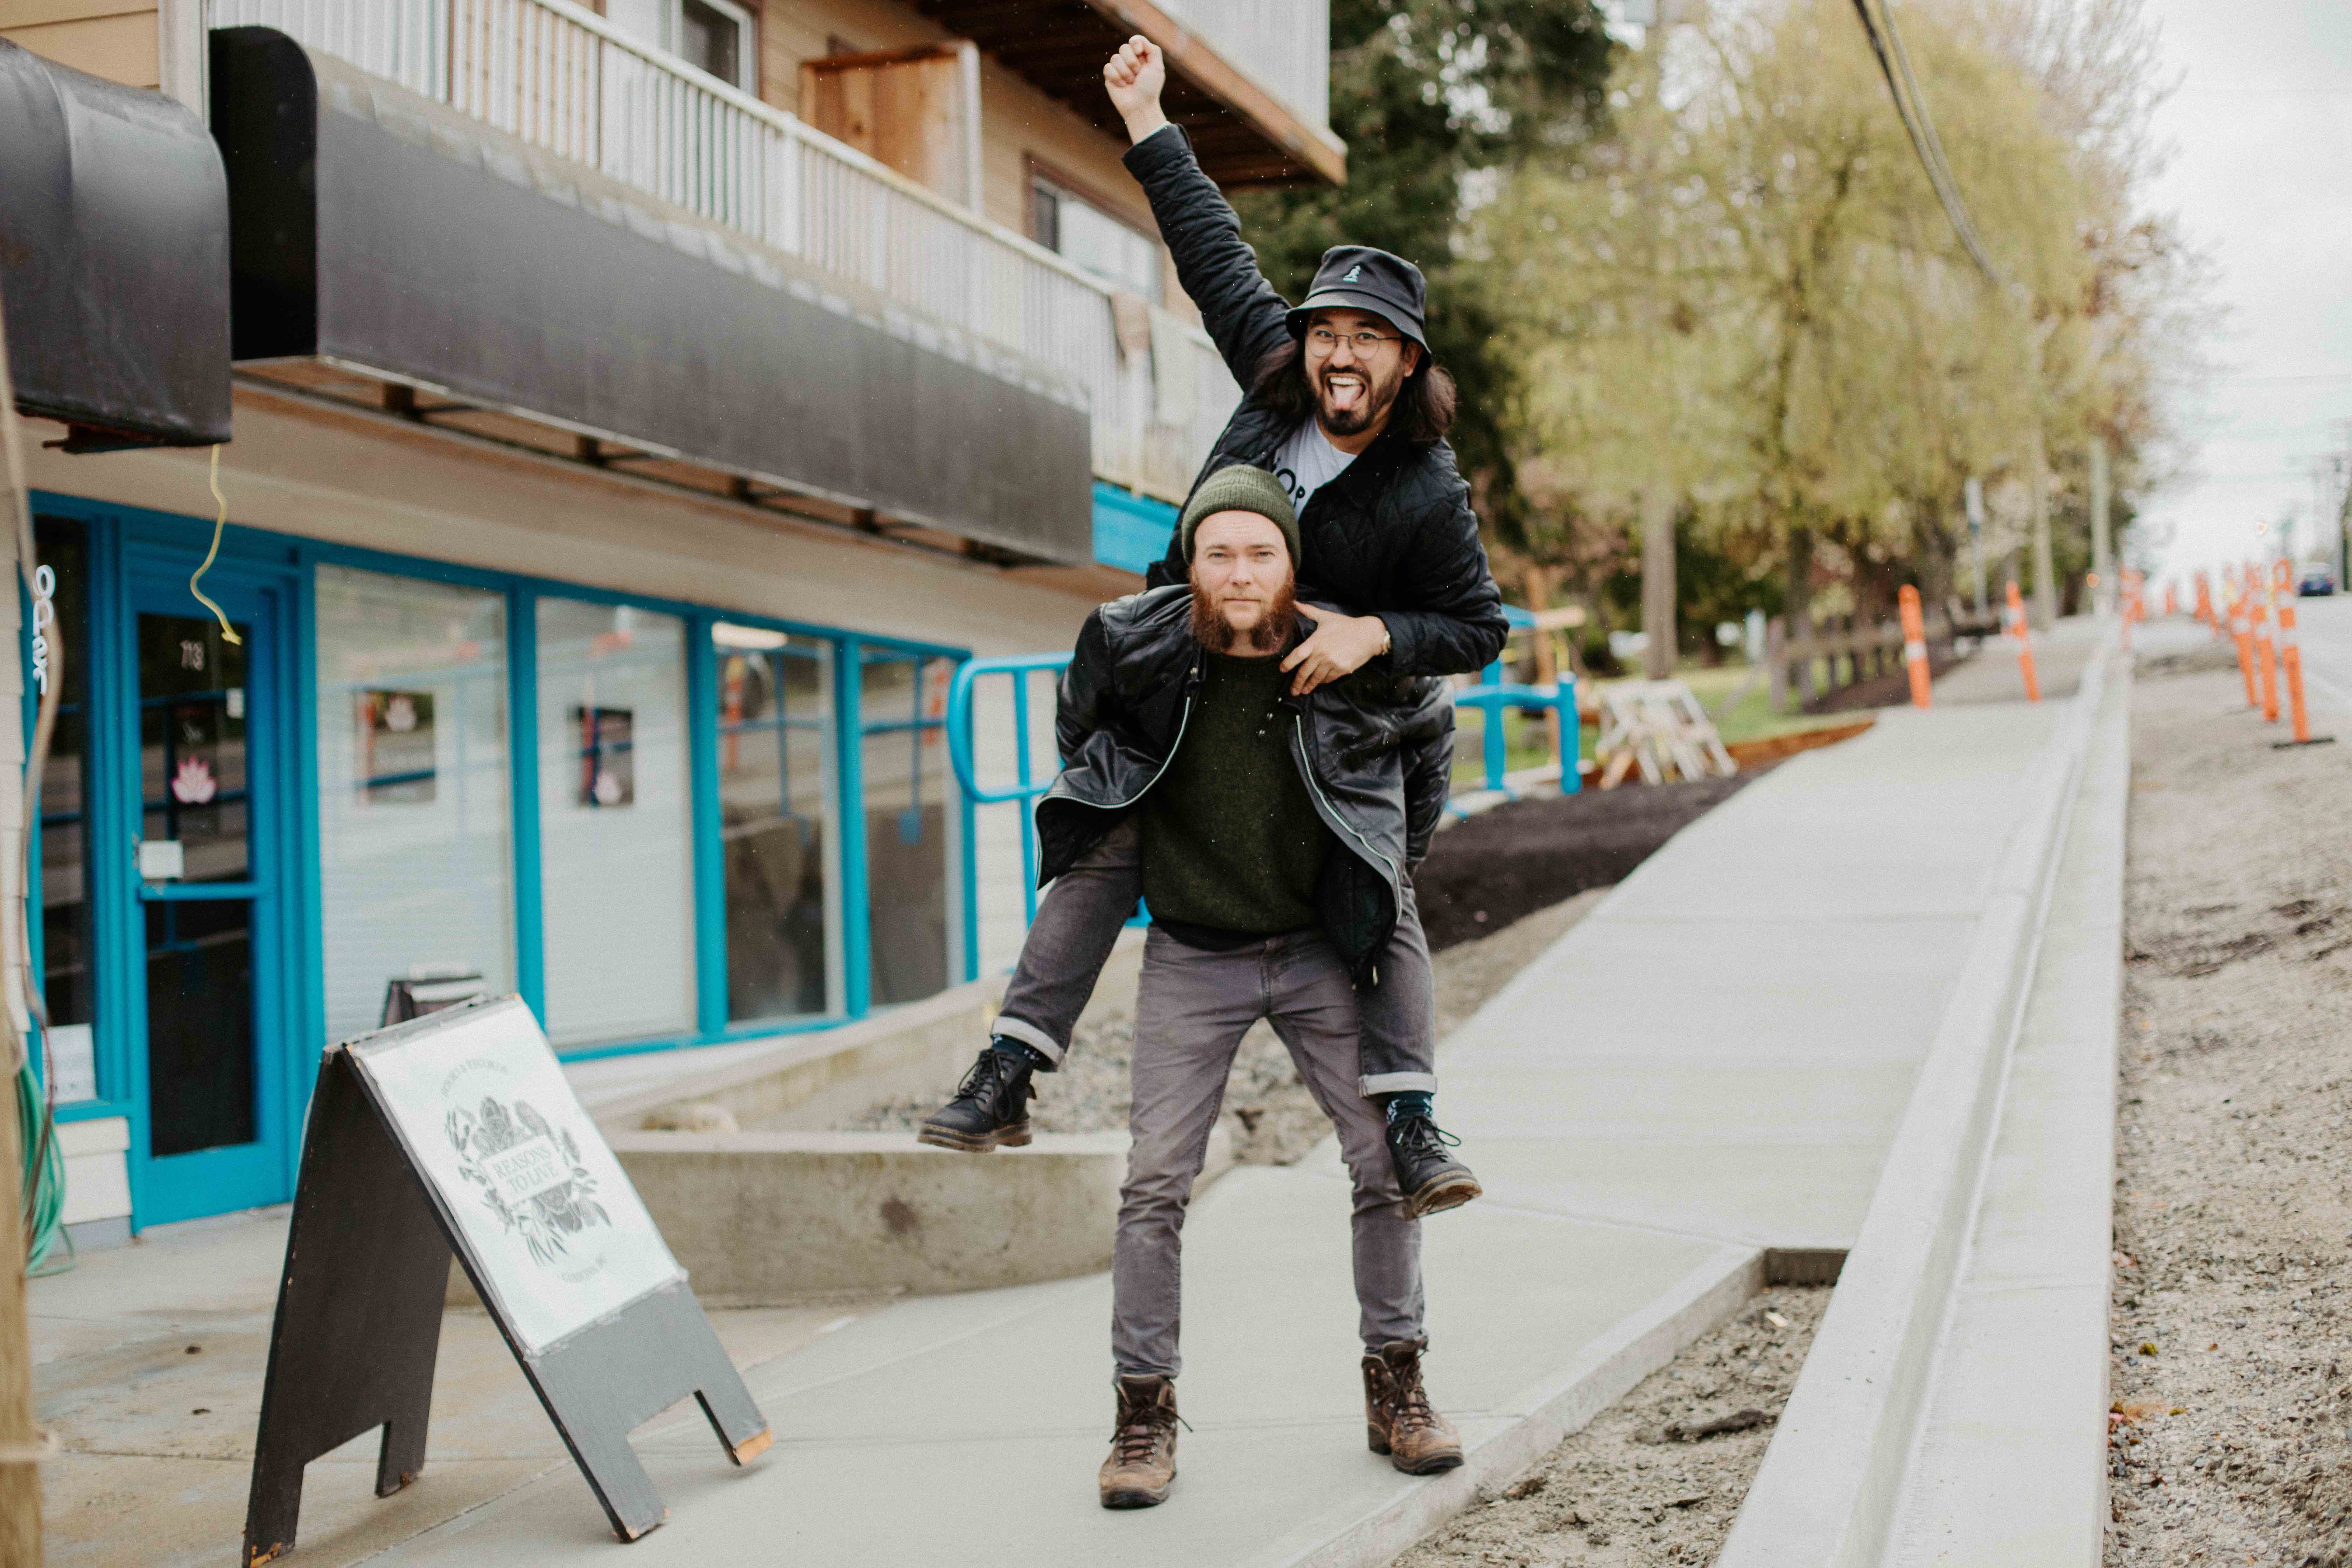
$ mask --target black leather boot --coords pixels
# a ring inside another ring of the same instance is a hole
[[[1409,1114],[1391,1121],[1386,1130],[1388,1146],[1403,1198],[1406,1217],[1419,1218],[1461,1205],[1482,1194],[1482,1187],[1468,1168],[1447,1152],[1460,1142],[1439,1129],[1428,1114]]]
[[[962,1080],[953,1100],[921,1123],[919,1142],[962,1152],[985,1152],[1000,1146],[1024,1146],[1033,1142],[1027,1107],[1032,1092],[1033,1063],[992,1046],[983,1049]]]

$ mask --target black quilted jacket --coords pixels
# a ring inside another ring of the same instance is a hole
[[[1465,483],[1445,442],[1419,446],[1385,433],[1309,500],[1302,515],[1299,596],[1381,616],[1391,633],[1391,653],[1374,666],[1401,676],[1476,672],[1497,657],[1508,630]],[[1229,204],[1201,169],[1181,130],[1171,126],[1128,150],[1124,161],[1144,189],[1185,288],[1235,380],[1249,388],[1265,356],[1288,338],[1287,304],[1263,276]],[[1246,397],[1222,433],[1199,478],[1236,462],[1267,467],[1292,429],[1270,410]],[[1172,540],[1169,553],[1147,576],[1150,587],[1182,582],[1187,574],[1179,545]]]
[[[1344,853],[1328,855],[1315,894],[1320,925],[1360,985],[1379,983],[1374,963],[1396,920],[1406,870],[1425,853],[1445,800],[1453,753],[1454,713],[1445,684],[1436,679],[1389,676],[1364,669],[1280,704],[1294,717],[1289,749],[1322,818]],[[1059,687],[1055,732],[1065,764],[1037,805],[1041,885],[1060,875],[1129,813],[1158,779],[1178,747],[1203,679],[1203,656],[1189,624],[1190,587],[1164,587],[1111,601],[1090,614]]]

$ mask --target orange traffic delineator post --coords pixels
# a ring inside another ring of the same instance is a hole
[[[2234,644],[2244,685],[2247,708],[2259,706],[2249,608],[2241,576],[2235,567],[2224,565],[2224,587],[2228,601],[2229,631]]]
[[[2193,581],[2194,603],[2194,619],[2200,624],[2208,626],[2217,637],[2221,634],[2216,615],[2209,577],[2205,570],[2201,568],[2196,572]]]
[[[2168,579],[2165,585],[2164,601],[2164,614],[2168,618],[2179,615],[2178,582],[2174,579]]]
[[[1905,584],[1900,589],[1898,598],[1900,617],[1905,641],[1904,646],[1912,702],[1916,708],[1925,709],[1931,707],[1931,675],[1919,595],[1916,586]]]
[[[2274,567],[2273,588],[2284,595],[2278,599],[2280,662],[2285,678],[2292,721],[2293,739],[2273,743],[2274,748],[2332,743],[2333,736],[2315,738],[2310,734],[2303,686],[2295,606],[2290,582],[2290,568],[2287,561],[2280,560]]]
[[[2257,567],[2250,572],[2252,614],[2263,722],[2275,722],[2279,716],[2275,647],[2271,630],[2273,592]]]
[[[2006,585],[2006,632],[2017,639],[2021,670],[2028,701],[2039,702],[2040,694],[2022,597],[2017,582],[2011,580]]]

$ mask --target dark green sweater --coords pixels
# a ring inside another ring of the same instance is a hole
[[[1154,919],[1173,927],[1260,937],[1290,931],[1316,923],[1315,887],[1331,840],[1288,749],[1294,719],[1277,704],[1290,679],[1274,657],[1249,658],[1207,654],[1205,678],[1175,755],[1139,806],[1144,898]]]

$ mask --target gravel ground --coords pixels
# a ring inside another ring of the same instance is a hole
[[[2344,745],[2273,751],[2277,731],[2246,711],[2235,664],[2223,652],[2144,667],[2136,686],[2112,1322],[2109,1565],[2146,1568],[2197,1563],[2342,1564],[2352,1559],[2352,1297],[2347,1088],[2352,1088],[2352,856],[2344,835],[2352,798]]]
[[[1242,1163],[1287,1164],[1306,1155],[1330,1130],[1271,1028],[1261,1022],[1244,1037],[1228,1083],[1224,1112]],[[1040,1076],[1031,1117],[1036,1130],[1050,1132],[1117,1131],[1128,1123],[1133,1019],[1130,1009],[1108,1010],[1079,1028],[1061,1072]],[[1594,889],[1536,912],[1483,939],[1458,944],[1435,954],[1439,1038],[1445,1037],[1523,967],[1577,922],[1606,891]],[[937,1106],[935,1101],[901,1100],[876,1109],[848,1125],[860,1130],[911,1130]]]
[[[1561,1564],[1632,1568],[1712,1562],[1758,1467],[1831,1295],[1828,1287],[1769,1289],[1720,1328],[1698,1340],[1526,1473],[1396,1560],[1394,1568],[1511,1568]]]

